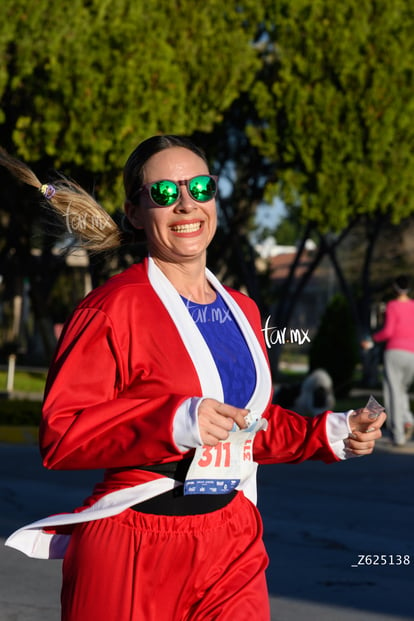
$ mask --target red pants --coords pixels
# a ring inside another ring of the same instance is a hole
[[[190,516],[158,516],[139,513],[129,509],[116,516],[78,525],[74,530],[63,564],[62,609],[62,621],[270,621],[270,615],[265,573],[268,561],[262,538],[262,521],[256,508],[240,492],[231,503],[222,509],[209,514]]]

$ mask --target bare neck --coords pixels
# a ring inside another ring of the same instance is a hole
[[[207,304],[213,302],[216,297],[216,292],[210,284],[206,277],[204,262],[188,263],[170,263],[154,258],[154,262],[168,279],[180,295],[194,302],[202,304]]]

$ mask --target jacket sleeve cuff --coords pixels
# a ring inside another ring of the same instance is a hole
[[[193,397],[185,400],[178,408],[175,414],[173,422],[173,438],[176,445],[181,452],[186,452],[203,444],[201,438],[198,423],[198,409],[203,397]]]
[[[349,423],[349,418],[353,411],[352,409],[347,412],[343,413],[332,412],[328,414],[326,424],[326,430],[328,441],[333,452],[341,461],[353,457],[357,456],[346,448],[345,441],[349,436],[351,429]]]

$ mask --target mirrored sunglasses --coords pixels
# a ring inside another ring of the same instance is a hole
[[[196,201],[202,203],[207,202],[213,199],[217,192],[217,183],[218,177],[211,175],[199,175],[186,180],[180,180],[176,182],[171,180],[161,180],[151,183],[144,184],[139,191],[146,191],[154,205],[158,207],[167,207],[176,203],[179,199],[181,195],[180,185],[185,185],[191,197]]]

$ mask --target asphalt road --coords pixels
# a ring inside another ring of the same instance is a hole
[[[262,466],[259,470],[259,505],[264,519],[265,540],[270,557],[268,579],[273,621],[406,621],[414,618],[414,444],[399,452],[388,446],[384,439],[374,455],[328,466],[317,462],[294,465]],[[77,506],[89,492],[98,474],[93,472],[49,472],[42,469],[35,446],[0,444],[0,538],[4,538],[15,529],[32,520]],[[60,561],[31,560],[15,550],[0,546],[0,621],[59,621],[59,607]]]

